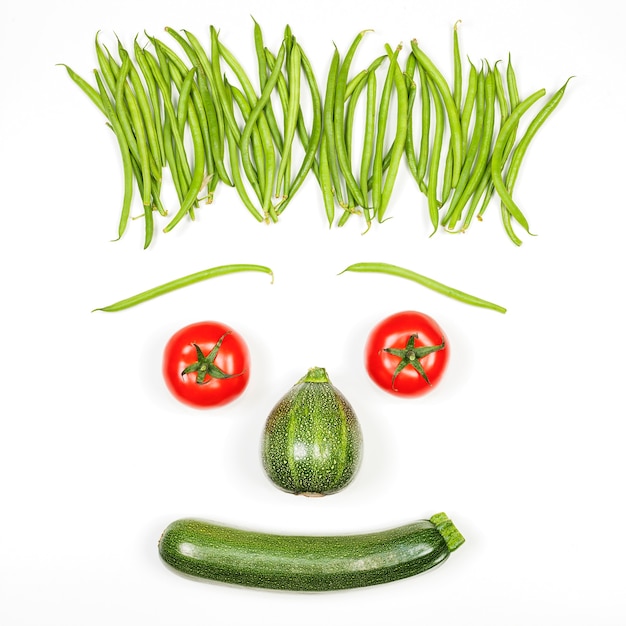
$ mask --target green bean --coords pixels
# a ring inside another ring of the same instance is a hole
[[[415,80],[415,72],[417,64],[415,56],[411,54],[407,59],[405,68],[405,72],[408,94],[407,119],[407,135],[405,145],[405,150],[407,165],[412,176],[417,181],[417,161],[416,150],[414,140],[414,132],[413,115],[415,101],[417,94],[417,86]]]
[[[209,119],[215,122],[215,112],[206,83],[206,73],[201,75],[201,67],[200,54],[194,46],[179,33],[170,27],[166,27],[165,31],[178,43],[185,52],[193,67],[188,70],[180,58],[167,47],[169,57],[182,77],[185,77],[182,86],[179,90],[178,116],[179,129],[184,128],[186,111],[189,98],[193,99],[202,131],[205,150],[205,161],[208,175],[213,182],[209,187],[209,191],[207,196],[209,200],[219,178],[232,185],[228,176],[224,169],[221,158],[216,162],[213,152],[214,142],[211,137]],[[220,152],[220,147],[216,146],[218,156]],[[196,82],[196,71],[198,74]],[[223,145],[221,149],[223,156]]]
[[[509,53],[506,72],[507,90],[508,88],[511,111],[517,107],[520,102],[520,99],[518,91],[517,80],[515,72],[512,63],[511,59],[511,55]]]
[[[240,144],[240,148],[242,152],[242,158],[248,158],[247,151],[254,129],[258,128],[259,136],[261,139],[261,127],[257,125],[263,116],[269,102],[275,86],[281,73],[286,53],[286,45],[284,41],[279,50],[277,60],[270,75],[264,83],[260,96],[254,103],[250,102],[251,110],[241,135]],[[266,190],[266,194],[268,187],[270,195],[274,180],[274,171],[271,158],[268,163],[272,166],[272,170],[261,172],[260,178],[264,178],[261,188]],[[269,201],[266,195],[260,199],[266,209],[269,205]],[[259,163],[259,159],[257,156],[257,165],[264,166],[264,163]],[[273,145],[272,143],[271,154],[274,155]],[[266,151],[270,150],[268,142]]]
[[[260,111],[257,122],[261,139],[263,144],[266,175],[264,180],[258,180],[264,195],[263,206],[265,212],[274,222],[277,217],[272,202],[272,190],[275,172],[275,153],[273,140],[271,134],[264,112]],[[257,102],[257,97],[253,87],[244,69],[227,47],[218,40],[218,49],[220,54],[236,75],[249,102],[251,107],[255,106]]]
[[[280,196],[279,190],[283,180],[285,184],[284,197],[288,197],[291,178],[291,174],[288,167],[291,161],[292,147],[297,128],[297,122],[300,109],[301,76],[302,70],[300,47],[296,45],[291,48],[288,61],[288,73],[289,95],[288,108],[284,123],[283,151],[276,178],[276,197]]]
[[[122,106],[119,111],[120,121],[127,135],[127,139],[133,156],[139,160],[140,156],[137,140],[133,126],[134,123],[130,117],[130,111],[128,107]],[[121,69],[121,65],[116,62],[108,50],[106,50],[107,60],[110,69],[115,79],[115,84],[110,92],[115,93],[116,88]],[[160,180],[161,176],[160,158],[158,154],[155,159],[151,150],[148,150],[148,160],[152,174],[155,179]],[[129,83],[125,80],[123,92],[123,100],[132,99],[136,106],[136,99]]]
[[[428,172],[428,191],[427,195],[430,220],[433,227],[433,232],[431,235],[435,233],[439,225],[439,208],[440,204],[437,198],[437,192],[439,176],[439,165],[443,139],[445,122],[444,107],[441,101],[441,95],[429,74],[425,77],[428,84],[429,92],[432,96],[435,110],[435,127],[433,143]]]
[[[326,140],[326,147],[329,172],[333,186],[335,198],[340,206],[346,206],[343,198],[339,168],[337,160],[335,132],[333,117],[337,77],[340,61],[339,49],[335,48],[327,78],[326,89],[323,108],[324,117],[323,124],[323,129]]]
[[[287,82],[283,73],[279,73],[276,85],[276,90],[278,93],[283,112],[284,117],[289,106],[289,90]],[[274,114],[270,99],[268,106],[272,112],[267,120],[273,137],[279,153],[282,155],[283,149],[283,137]],[[270,74],[274,69],[276,65],[277,59],[270,50],[264,48],[264,54]]]
[[[253,130],[258,123],[259,132],[264,146],[265,164],[267,168],[264,183],[260,188],[266,191],[262,200],[264,209],[270,217],[276,218],[271,202],[271,192],[274,180],[274,150],[270,131],[264,116],[264,110],[270,98],[282,69],[286,48],[283,42],[279,51],[276,64],[264,86],[263,90],[259,99],[254,96],[256,102],[250,102],[251,110],[241,135],[240,142],[240,148],[242,152],[242,156],[247,153],[249,141]],[[261,125],[265,120],[265,126]],[[262,129],[266,130],[265,134]]]
[[[406,83],[397,59],[401,46],[398,46],[394,52],[386,45],[390,60],[390,64],[394,71],[394,81],[397,94],[397,103],[396,132],[395,139],[390,152],[390,161],[383,187],[381,201],[378,210],[378,221],[382,222],[386,210],[389,204],[395,182],[399,169],[400,162],[404,153],[404,147],[406,142],[408,97]]]
[[[96,48],[99,67],[103,79],[111,94],[114,103],[116,102],[117,78],[119,74],[120,67],[116,65],[108,52],[99,43],[97,34],[96,36]],[[121,129],[124,134],[132,155],[138,162],[140,159],[136,137],[135,137],[129,117],[125,107],[120,106],[116,113]]]
[[[490,172],[485,172],[484,176],[487,180],[485,184],[480,184],[475,193],[462,228],[462,232],[468,229],[470,221],[475,213],[480,197],[484,194],[483,202],[477,216],[477,220],[482,220],[482,217],[495,191],[491,178]],[[497,67],[499,60],[494,66],[494,75],[497,99],[500,111],[500,127],[505,122],[511,111],[502,79],[502,77]],[[516,137],[516,125],[511,132],[504,151],[503,159],[503,163],[507,161],[509,155],[515,143]],[[506,212],[505,219],[509,219],[511,215]]]
[[[353,148],[354,120],[359,99],[367,83],[367,70],[363,73],[360,73],[360,79],[359,83],[355,85],[347,99],[348,103],[344,119],[344,126],[343,141],[345,146],[347,161],[351,168]],[[353,208],[357,205],[361,206],[358,200],[354,198],[349,188],[347,191],[347,204]]]
[[[460,173],[463,161],[464,151],[459,113],[449,87],[444,77],[428,57],[418,46],[416,40],[412,40],[411,45],[413,53],[417,58],[418,63],[422,65],[440,92],[447,112],[448,119],[452,144],[453,159],[452,186],[456,186]]]
[[[506,92],[504,92],[504,86],[497,86],[501,82],[499,73],[496,73],[496,87],[502,91],[498,96],[501,113],[501,125],[505,122],[511,112],[519,103],[519,97],[516,76],[511,60],[511,56],[509,54],[506,72],[506,79],[509,102],[506,104]],[[505,164],[515,144],[518,125],[516,122],[511,129],[503,152],[502,163]],[[521,241],[514,235],[512,227],[510,223],[511,214],[503,208],[501,212],[505,230],[516,245],[521,245]],[[478,214],[478,218],[481,219],[495,191],[494,182],[490,180],[483,202]]]
[[[135,66],[131,61],[130,63],[128,76],[132,85],[139,110],[143,119],[148,146],[155,163],[161,164],[161,155],[151,108],[150,103],[139,74]],[[123,47],[118,38],[118,50],[119,54],[122,59],[126,56],[130,57],[129,53]]]
[[[313,119],[311,125],[311,132],[309,136],[307,145],[304,146],[305,152],[300,168],[291,183],[290,191],[290,195],[281,202],[277,209],[278,214],[282,213],[290,200],[295,194],[302,184],[313,165],[319,147],[322,130],[322,114],[321,98],[314,72],[309,60],[299,44],[295,44],[298,46],[302,68],[310,90]],[[302,114],[300,113],[299,119],[302,119]]]
[[[570,78],[565,83],[548,101],[532,120],[521,138],[512,154],[510,163],[506,177],[506,188],[509,194],[513,194],[513,189],[525,154],[532,140],[541,126],[556,108],[564,96]],[[507,228],[509,220],[505,220],[505,226],[509,235],[518,246],[522,243],[511,236],[511,231]],[[506,210],[509,215],[511,215],[505,202],[502,211]]]
[[[254,24],[254,42],[257,59],[258,70],[260,90],[262,92],[268,79],[268,75],[272,70],[274,66],[268,59],[268,55],[272,56],[264,45],[262,31],[260,26],[253,18]],[[265,109],[265,115],[274,141],[280,154],[282,155],[283,145],[283,140],[281,132],[278,126],[271,99],[267,103]],[[281,78],[284,78],[281,73]]]
[[[264,53],[265,49],[261,27],[257,21],[253,17],[253,29],[255,49],[257,59],[259,82],[261,92],[265,86],[268,72],[267,65],[267,61]]]
[[[107,115],[99,92],[95,88],[66,64],[59,63],[57,65],[65,68],[70,77],[82,90],[89,98],[100,110],[103,114]]]
[[[177,116],[172,101],[171,87],[166,77],[171,77],[171,69],[163,56],[163,64],[159,64],[155,58],[150,54],[146,54],[145,58],[151,70],[157,84],[163,95],[163,102],[166,116],[170,121],[169,127],[177,153],[180,155],[180,162],[182,166],[182,175],[188,185],[191,180],[191,174],[189,169],[183,137],[179,131],[177,123]]]
[[[462,20],[457,20],[453,28],[453,65],[454,69],[453,74],[453,97],[458,111],[461,112],[462,102],[462,88],[463,84],[462,77],[462,68],[458,32],[458,27]]]
[[[498,133],[492,154],[491,171],[491,176],[494,186],[506,208],[513,218],[530,234],[528,222],[511,196],[503,179],[503,158],[505,146],[512,128],[517,124],[522,116],[534,103],[545,95],[545,89],[540,89],[530,96],[520,102],[500,129]]]
[[[229,265],[218,266],[197,272],[181,278],[176,279],[110,305],[100,308],[95,309],[92,311],[116,312],[127,309],[162,295],[205,280],[233,273],[252,271],[265,273],[270,275],[273,283],[273,272],[269,267],[251,264],[233,264]]]
[[[470,68],[467,88],[461,114],[461,123],[462,141],[467,144],[472,114],[476,101],[478,86],[478,71],[475,65],[470,60],[469,62]]]
[[[258,211],[248,194],[243,181],[239,167],[239,147],[238,140],[235,136],[231,127],[227,124],[225,128],[227,142],[231,169],[234,186],[238,193],[244,205],[257,221],[261,222],[265,219]],[[231,87],[225,84],[225,93],[229,99],[224,101],[224,107],[227,109],[233,106],[233,97],[231,93]]]
[[[240,136],[240,131],[232,108],[225,106],[228,96],[228,90],[226,86],[221,72],[220,55],[220,51],[218,37],[218,33],[214,26],[210,26],[211,48],[211,61],[213,80],[217,95],[217,100],[221,105],[221,109],[224,115],[225,125],[229,127],[233,135],[238,143]]]
[[[258,125],[252,124],[250,130],[250,139],[246,141],[246,150],[241,150],[241,135],[239,136],[238,147],[241,159],[243,170],[246,176],[248,183],[253,189],[261,206],[264,204],[264,193],[262,186],[266,174],[263,149],[261,137]],[[232,84],[224,76],[224,82],[234,102],[238,107],[242,117],[244,127],[247,123],[252,109],[250,103],[241,89]]]
[[[217,90],[211,64],[204,49],[196,37],[188,31],[184,31],[191,46],[196,53],[198,76],[198,83],[200,94],[206,114],[211,152],[217,173],[220,180],[229,186],[234,186],[225,168],[224,159],[225,132],[224,127],[224,114],[221,106],[214,101],[218,98]]]
[[[174,85],[178,92],[178,101],[172,125],[173,136],[181,138],[175,145],[175,158],[182,175],[181,182],[185,195],[191,182],[192,176],[188,161],[188,157],[186,153],[186,149],[178,150],[178,144],[183,145],[185,138],[184,130],[186,126],[180,122],[186,117],[188,109],[188,99],[184,92],[184,75],[188,75],[188,69],[184,70],[185,74],[183,75],[175,64],[170,64],[169,71]]]
[[[348,101],[356,89],[358,89],[362,82],[367,76],[367,69],[361,70],[351,78],[349,80],[346,85],[345,92],[345,101]]]
[[[475,111],[474,126],[471,140],[467,146],[464,163],[456,186],[455,193],[445,214],[442,220],[442,224],[447,227],[454,216],[456,207],[462,193],[472,173],[472,171],[483,133],[485,115],[486,111],[485,100],[485,75],[484,68],[478,73],[475,100]]]
[[[362,196],[360,187],[354,176],[349,161],[347,148],[344,139],[344,108],[345,104],[347,83],[350,66],[359,44],[367,31],[362,31],[357,34],[339,68],[335,85],[335,89],[333,119],[337,157],[340,170],[343,175],[347,188],[360,206],[365,206],[366,203]]]
[[[423,194],[427,194],[427,185],[423,182],[426,174],[429,159],[430,137],[430,120],[431,116],[430,105],[430,91],[426,73],[423,67],[417,63],[418,74],[420,78],[421,108],[421,133],[419,153],[416,170],[418,185]]]
[[[450,138],[448,142],[448,148],[446,152],[446,157],[444,165],[443,178],[441,190],[441,197],[439,201],[440,206],[444,205],[448,200],[452,192],[452,179],[453,163],[452,142]]]
[[[126,229],[129,217],[133,191],[133,171],[130,150],[126,138],[106,90],[103,79],[101,78],[100,73],[96,70],[94,72],[100,95],[102,104],[105,114],[110,122],[119,145],[122,160],[124,176],[124,194],[121,214],[118,227],[118,240],[122,237]]]
[[[276,120],[270,100],[266,107],[266,116],[268,124],[282,162],[283,155],[286,162],[282,165],[287,173],[291,171],[292,152],[291,145],[285,152],[285,143],[280,129]],[[288,118],[290,104],[289,87],[286,77],[280,72],[275,88],[278,93],[282,108],[283,122]],[[277,178],[276,195],[279,199],[276,208],[277,216],[280,212],[279,209],[283,206],[290,194],[291,179],[291,174],[283,176],[283,189],[281,197],[280,186]],[[298,104],[296,114],[296,130],[300,137],[304,137],[304,145],[308,145],[308,134],[305,127],[301,108]],[[265,49],[264,53],[270,72],[276,67],[276,59],[270,51]],[[288,47],[285,57],[285,65],[289,64],[290,55]],[[294,37],[291,45],[296,45]],[[272,111],[268,117],[267,113],[268,110]]]
[[[99,41],[99,30],[95,37],[95,47],[98,64],[102,77],[109,90],[114,93],[117,81],[109,60],[111,55]]]
[[[179,85],[179,90],[177,110],[177,120],[179,131],[182,135],[187,123],[187,117],[190,103],[192,86],[194,85],[196,70],[194,66],[182,77],[182,81]]]
[[[452,94],[458,111],[460,116],[462,111],[462,91],[463,87],[462,74],[462,66],[460,54],[458,35],[458,29],[460,20],[455,23],[453,31],[453,87]],[[452,146],[453,140],[450,138],[446,155],[441,196],[441,204],[445,204],[450,196],[452,190],[453,156]]]
[[[203,137],[195,107],[190,107],[188,112],[189,126],[192,138],[195,164],[194,162],[194,167],[193,176],[185,197],[178,211],[175,215],[165,227],[163,232],[169,232],[186,215],[197,201],[197,197],[204,183],[205,151]]]
[[[506,309],[498,305],[479,298],[445,285],[437,281],[417,273],[411,270],[394,265],[383,263],[364,262],[351,265],[339,273],[341,274],[348,271],[355,272],[369,272],[387,274],[410,280],[439,293],[470,305],[490,309],[498,312],[505,313]]]
[[[200,84],[204,82],[200,75],[201,70],[201,66],[195,66],[190,71],[197,75],[197,82],[193,82],[191,95],[192,103],[196,111],[201,129],[205,151],[206,186],[207,188],[206,203],[209,204],[213,201],[214,193],[219,183],[223,178],[217,170],[216,163],[212,148],[212,140],[205,102]],[[224,168],[224,173],[231,187],[233,185]],[[221,165],[223,169],[223,158]]]
[[[257,97],[254,88],[243,67],[227,47],[218,39],[217,41],[219,53],[233,71],[239,81],[244,92],[251,106],[256,105]],[[263,118],[261,115],[259,119]]]
[[[244,121],[244,125],[249,127],[250,131],[250,135],[249,139],[245,139],[245,149],[242,149],[242,139],[244,138],[242,133],[239,143],[239,150],[244,171],[250,185],[253,189],[261,206],[264,204],[264,193],[260,182],[265,179],[266,171],[265,173],[264,153],[259,128],[255,123],[248,124],[252,110],[250,104],[243,91],[226,81],[225,81],[231,94],[241,113]],[[249,144],[252,148],[253,157],[250,153]]]
[[[320,146],[319,167],[319,179],[326,215],[330,226],[332,226],[334,220],[335,200],[328,159],[327,140],[327,136],[322,134]]]
[[[372,187],[371,191],[374,214],[382,221],[383,213],[381,209],[383,198],[383,169],[384,145],[393,86],[396,79],[396,62],[399,52],[399,48],[393,53],[385,79],[378,108],[378,114],[376,128],[376,138],[374,150],[372,170]],[[404,148],[404,141],[401,147]]]
[[[496,96],[499,107],[501,124],[504,122],[510,113],[510,109],[508,103],[507,98],[503,84],[502,76],[498,68],[498,64],[501,61],[497,60],[494,66],[493,70]]]
[[[369,194],[368,177],[373,157],[375,142],[375,131],[377,100],[376,101],[377,83],[377,79],[375,71],[369,71],[367,81],[365,124],[359,179],[361,187],[362,194],[366,206],[368,199]],[[371,220],[369,208],[365,206],[363,208],[366,221],[368,225]]]
[[[491,181],[490,165],[491,159],[490,157],[487,165],[484,169],[481,177],[472,195],[469,207],[462,226],[459,232],[466,232],[474,216],[481,198],[485,193],[489,193],[489,189]],[[479,221],[482,221],[482,214],[478,214]]]
[[[149,35],[144,31],[148,39],[152,44],[154,48],[154,52],[156,56],[156,59],[152,58],[157,62],[157,65],[160,69],[165,83],[168,85],[167,90],[169,96],[170,90],[171,76],[169,70],[170,65],[169,61],[169,57],[165,50],[166,46],[159,41],[154,37]]]
[[[142,177],[142,201],[144,206],[145,226],[145,235],[144,248],[148,247],[151,242],[153,234],[152,197],[150,163],[148,153],[147,140],[143,123],[137,104],[129,89],[125,96],[126,81],[130,70],[130,56],[124,52],[121,69],[118,77],[115,95],[115,107],[119,118],[119,112],[123,107],[126,101],[130,118],[133,125],[133,130],[137,138],[137,146],[139,154],[139,161]]]
[[[135,38],[134,45],[134,54],[140,70],[148,89],[148,93],[151,105],[153,121],[160,158],[158,160],[163,168],[166,164],[166,160],[164,146],[163,129],[162,127],[163,123],[161,113],[161,102],[157,86],[151,71],[145,58],[145,52],[139,45]]]
[[[452,209],[452,216],[450,220],[451,227],[455,226],[466,204],[475,190],[486,168],[490,155],[495,123],[494,117],[495,113],[495,82],[493,72],[488,66],[485,82],[485,111],[480,144],[477,152],[475,165],[471,175],[465,187],[461,190],[457,201],[455,205]]]
[[[526,131],[518,143],[512,155],[510,164],[506,178],[506,187],[511,194],[517,178],[522,161],[527,150],[533,138],[541,126],[556,108],[564,96],[570,77],[565,83],[548,101],[529,124]]]

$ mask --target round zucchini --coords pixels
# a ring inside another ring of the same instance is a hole
[[[440,513],[427,520],[421,520],[392,529],[356,535],[316,536],[279,535],[242,530],[195,519],[182,519],[169,524],[159,540],[159,551],[162,559],[177,571],[190,577],[252,587],[299,591],[326,591],[368,586],[390,582],[419,574],[441,563],[465,540],[445,513]]]
[[[332,494],[344,488],[353,478],[360,464],[362,451],[362,433],[354,410],[342,393],[331,384],[324,368],[314,367],[287,392],[270,412],[265,425],[262,444],[262,462],[268,477],[281,489],[289,493],[316,496]]]

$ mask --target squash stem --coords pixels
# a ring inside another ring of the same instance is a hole
[[[445,513],[441,512],[432,516],[430,520],[442,536],[447,545],[450,552],[454,551],[464,543],[465,539]]]

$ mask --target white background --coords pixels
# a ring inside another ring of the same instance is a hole
[[[316,2],[120,2],[25,1],[2,5],[0,22],[1,96],[0,132],[2,300],[0,426],[0,623],[7,626],[194,625],[430,624],[615,626],[626,623],[624,518],[624,277],[625,9],[605,0],[589,4],[560,1]],[[452,25],[461,18],[461,50],[475,61],[505,59],[511,52],[522,96],[544,86],[550,94],[573,74],[565,99],[534,140],[522,168],[515,195],[537,235],[515,248],[502,231],[497,203],[466,235],[429,235],[426,205],[403,164],[386,221],[363,236],[360,222],[328,230],[316,181],[311,175],[278,225],[259,225],[247,213],[233,190],[220,187],[214,203],[143,251],[141,219],[133,222],[123,240],[113,243],[121,199],[121,170],[116,143],[102,116],[56,64],[65,62],[88,79],[96,62],[93,40],[97,31],[114,50],[116,33],[127,47],[144,30],[167,39],[163,27],[185,28],[207,41],[209,24],[218,26],[223,40],[254,77],[251,13],[263,27],[268,47],[277,49],[288,22],[324,81],[334,42],[343,53],[359,30],[372,27],[353,64],[363,68],[384,46],[415,38],[449,78]],[[362,590],[310,595],[251,590],[189,581],[172,573],[158,560],[157,541],[162,530],[177,517],[198,516],[247,528],[286,533],[354,532],[384,528],[447,511],[467,541],[443,566],[416,578]],[[264,477],[259,458],[259,441],[265,418],[276,400],[312,365],[324,366],[358,412],[365,438],[363,463],[355,481],[340,494],[311,500],[281,493]],[[255,369],[246,395],[222,410],[201,413],[178,404],[162,385],[160,362],[164,342],[180,327],[207,318],[231,324],[248,340]],[[385,315],[405,309],[422,310],[437,319],[449,335],[452,357],[445,380],[428,398],[410,401],[393,398],[370,384],[361,361],[367,331]],[[226,263],[261,263],[275,270],[274,284],[264,274],[240,274],[208,281],[117,314],[91,313],[93,309],[186,274]],[[509,308],[505,315],[462,304],[395,277],[337,273],[359,260],[396,263]]]

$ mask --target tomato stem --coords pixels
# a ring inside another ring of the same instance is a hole
[[[390,348],[384,348],[383,350],[388,353],[398,357],[401,359],[396,368],[393,374],[391,384],[392,388],[395,389],[395,379],[402,370],[409,365],[413,367],[429,386],[433,386],[420,362],[421,359],[430,354],[445,349],[445,343],[444,339],[440,344],[432,346],[415,346],[415,342],[418,338],[418,334],[412,334],[408,339],[404,349]]]
[[[222,335],[208,354],[204,355],[201,348],[197,344],[193,343],[197,356],[197,361],[186,367],[181,373],[182,376],[195,372],[196,374],[196,383],[201,385],[206,384],[212,379],[226,379],[241,375],[243,372],[235,374],[228,374],[219,368],[214,362],[224,339],[232,331],[227,331]]]

